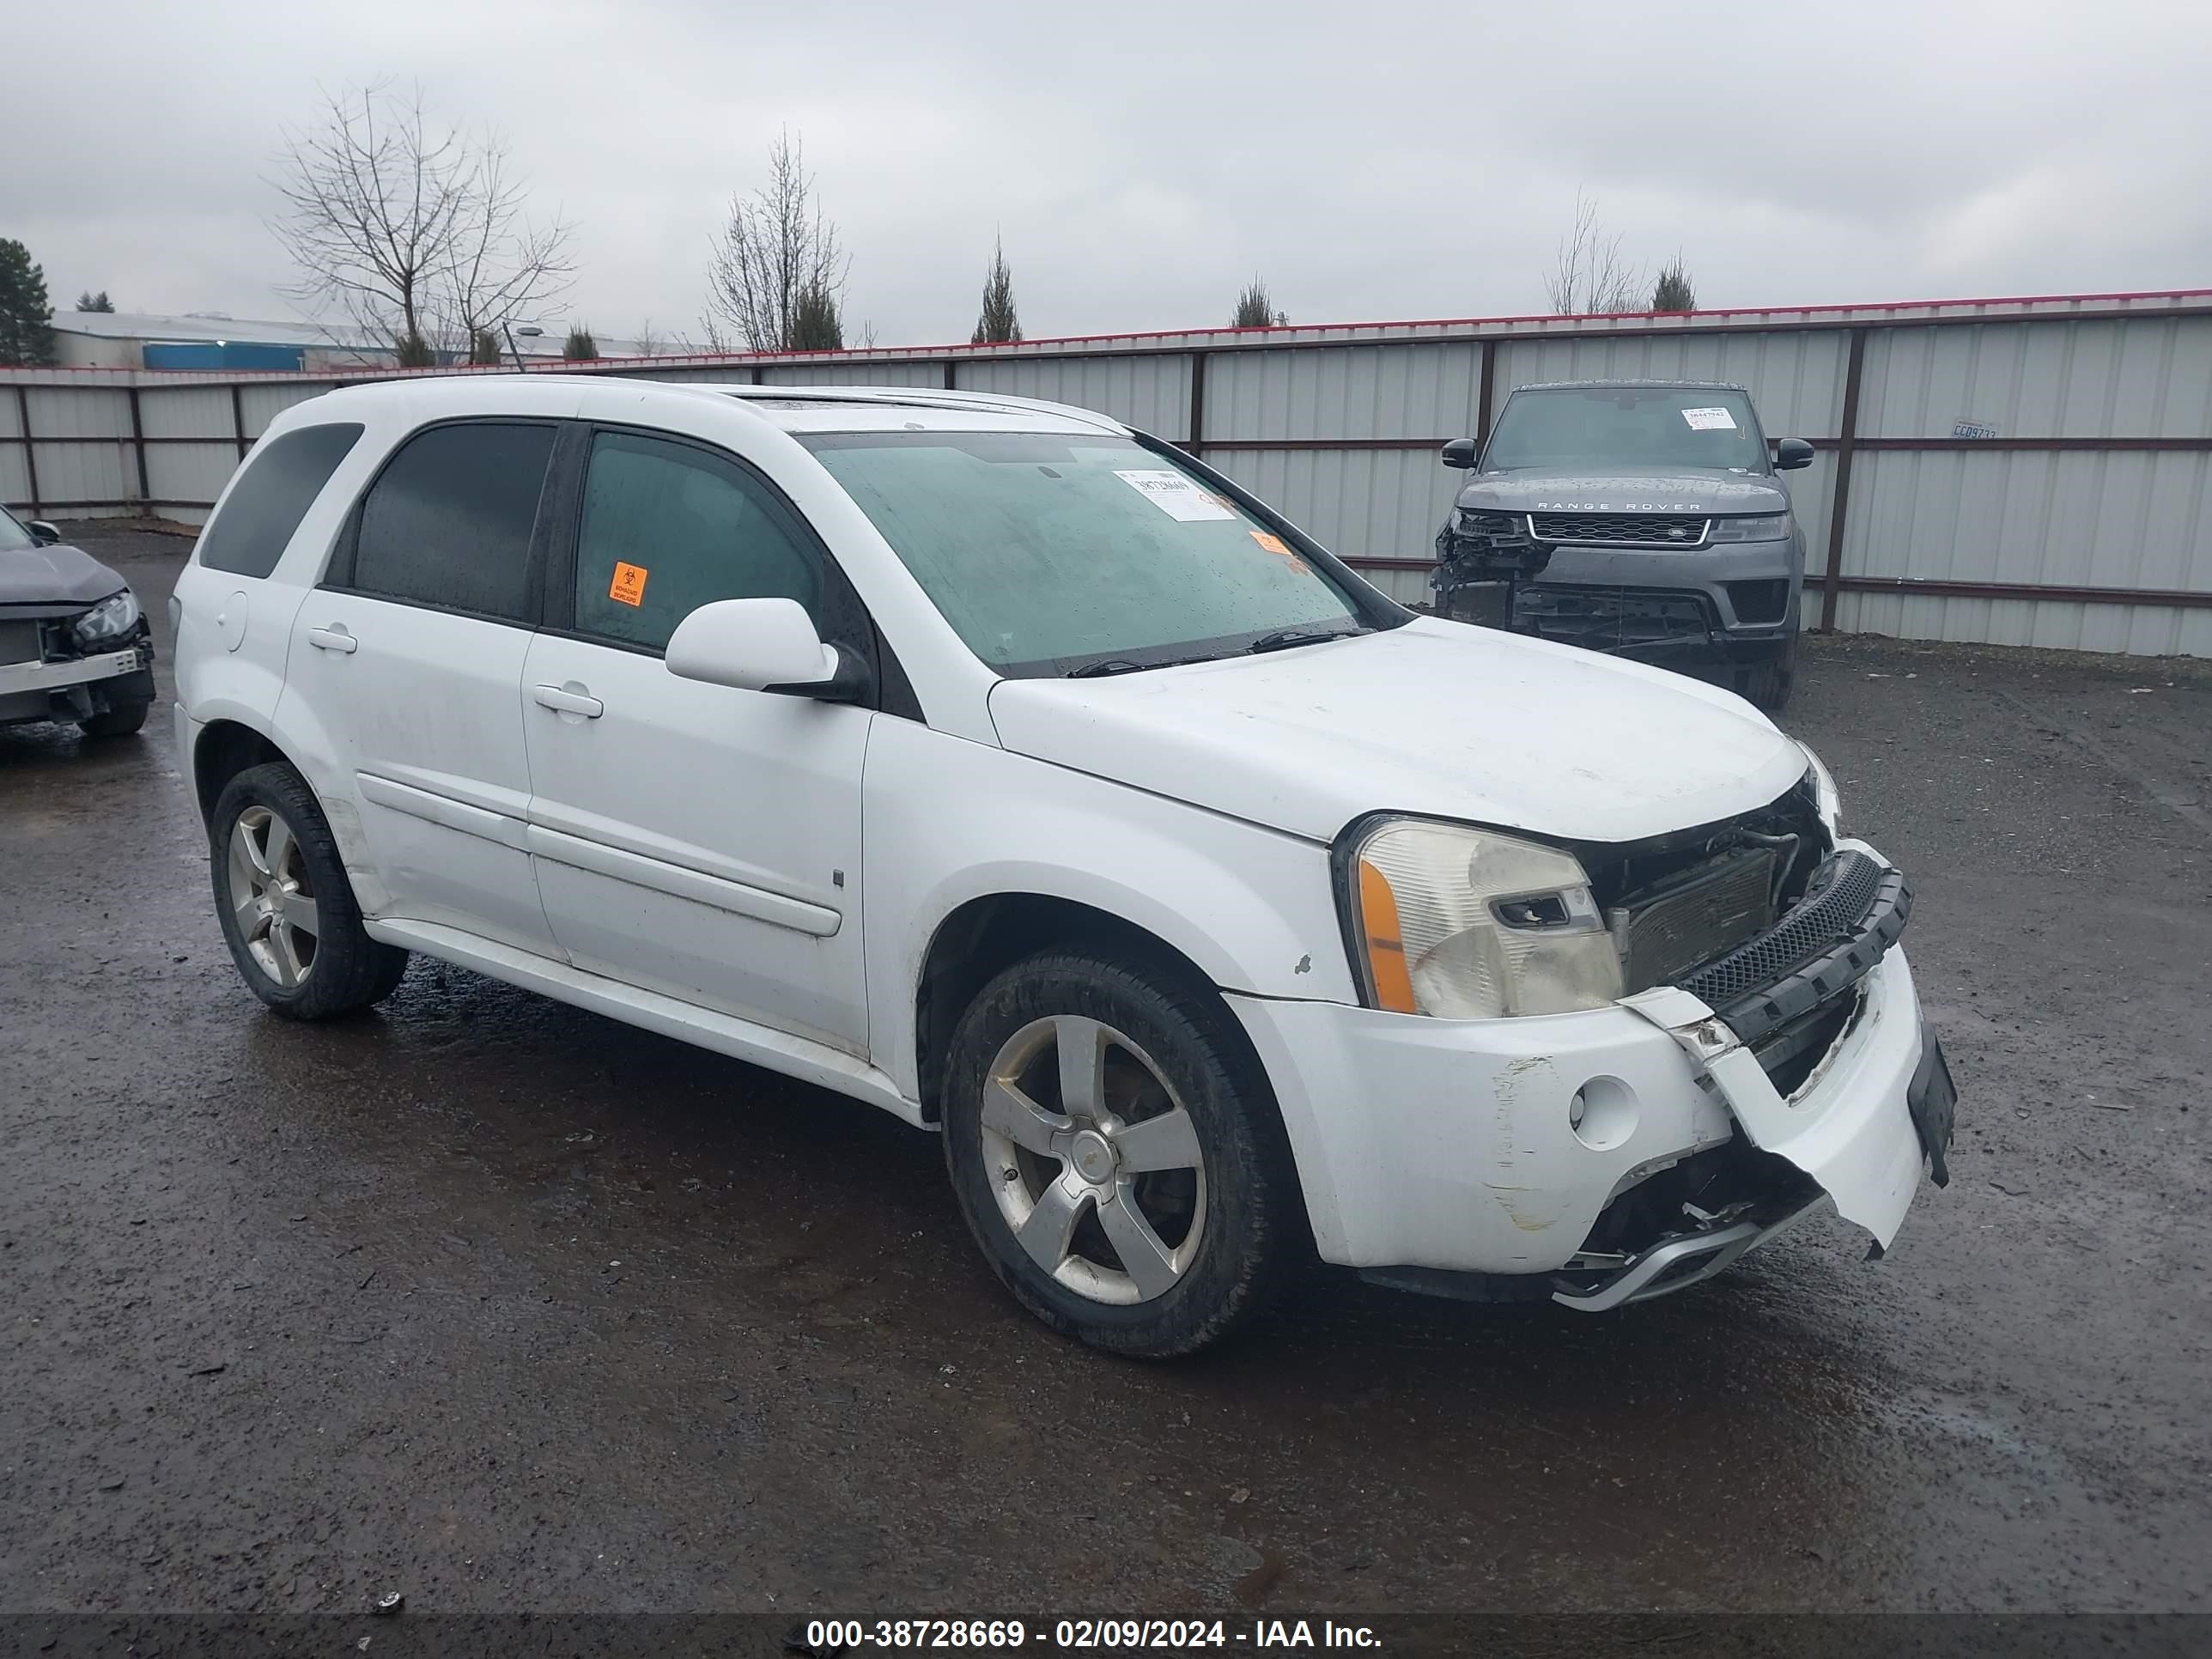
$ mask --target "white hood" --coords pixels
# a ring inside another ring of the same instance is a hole
[[[1626,842],[1723,818],[1773,801],[1805,772],[1803,754],[1749,704],[1732,694],[1649,666],[1486,629],[1424,618],[1386,632],[1279,652],[1099,678],[1005,680],[994,687],[989,707],[1002,744],[1012,750],[1318,841],[1330,841],[1352,820],[1375,811],[1404,811],[1594,842]]]

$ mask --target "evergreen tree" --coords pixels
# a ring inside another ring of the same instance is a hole
[[[1695,289],[1679,252],[1674,260],[1661,270],[1656,281],[1650,307],[1652,311],[1661,313],[1688,312],[1695,309]]]
[[[492,366],[501,364],[505,359],[499,336],[489,328],[478,328],[471,331],[469,362],[473,366]]]
[[[842,350],[844,345],[841,308],[835,291],[824,282],[811,282],[797,291],[791,318],[789,350]]]
[[[79,313],[112,313],[115,309],[106,291],[103,289],[95,293],[86,291],[81,294],[75,308]]]
[[[52,363],[55,359],[51,308],[42,269],[31,259],[27,250],[21,242],[0,237],[0,365],[29,366]]]
[[[1240,328],[1278,326],[1287,325],[1287,314],[1273,307],[1269,292],[1263,280],[1256,275],[1240,294],[1231,326]]]
[[[599,354],[595,340],[589,330],[580,324],[572,325],[564,343],[562,356],[567,361],[580,362],[596,360]]]
[[[1023,337],[1016,311],[1010,272],[1003,255],[1002,242],[994,239],[994,257],[987,274],[979,320],[971,337],[971,343],[1019,342]]]

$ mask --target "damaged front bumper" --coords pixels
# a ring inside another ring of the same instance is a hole
[[[1949,1076],[1923,1020],[1903,949],[1872,933],[1871,962],[1848,969],[1849,1016],[1809,1073],[1784,1095],[1752,1047],[1695,994],[1667,987],[1589,1012],[1487,1021],[1437,1020],[1328,1004],[1231,997],[1275,1085],[1322,1255],[1407,1286],[1492,1299],[1554,1295],[1571,1307],[1610,1307],[1698,1282],[1826,1202],[1887,1247],[1912,1200],[1925,1157],[1941,1158],[1948,1143]],[[1701,1156],[1751,1160],[1761,1182],[1712,1213],[1686,1205],[1678,1221],[1616,1249],[1592,1251],[1593,1235],[1613,1203]]]

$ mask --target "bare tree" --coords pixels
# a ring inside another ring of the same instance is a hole
[[[1237,328],[1280,326],[1287,324],[1287,314],[1273,307],[1270,293],[1263,279],[1257,274],[1240,293],[1231,326]]]
[[[317,124],[307,131],[288,131],[277,190],[284,207],[270,226],[301,270],[294,295],[319,310],[336,308],[360,327],[389,342],[403,364],[434,362],[434,335],[463,351],[564,289],[574,269],[567,253],[570,228],[557,220],[541,227],[526,219],[524,182],[510,173],[505,141],[495,135],[473,138],[459,126],[432,124],[418,89],[402,94],[380,82],[326,98]]]
[[[1555,313],[1565,315],[1620,314],[1641,309],[1643,271],[1622,259],[1620,235],[1606,236],[1599,226],[1596,202],[1577,192],[1572,230],[1559,243],[1554,267],[1543,279],[1546,295]]]
[[[647,319],[638,325],[635,337],[635,355],[641,357],[653,357],[663,355],[668,349],[668,343]]]
[[[503,139],[487,137],[475,152],[469,210],[457,220],[452,252],[435,288],[442,328],[452,340],[472,342],[489,335],[496,342],[510,326],[568,288],[574,268],[567,252],[572,228],[558,219],[534,223],[524,213],[526,182],[512,175]]]
[[[836,319],[849,264],[833,224],[824,219],[814,195],[814,180],[803,167],[803,141],[785,131],[769,149],[769,181],[750,197],[732,196],[725,228],[714,241],[708,270],[710,313],[702,323],[715,349],[723,349],[725,324],[744,348],[756,352],[816,348],[799,344],[802,333],[809,339],[821,338]]]
[[[1010,270],[1004,258],[1002,240],[994,239],[994,258],[987,272],[978,321],[971,336],[971,343],[1019,342],[1023,337],[1016,308]]]

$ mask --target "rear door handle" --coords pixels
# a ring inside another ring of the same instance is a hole
[[[573,690],[564,686],[538,684],[533,688],[533,698],[541,706],[559,713],[580,716],[586,719],[598,719],[604,712],[604,702],[578,689]]]
[[[307,631],[307,637],[311,644],[320,649],[349,654],[358,650],[359,641],[341,624],[328,627],[311,627]]]

